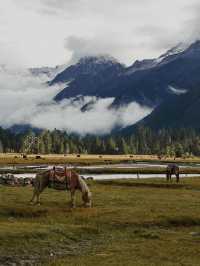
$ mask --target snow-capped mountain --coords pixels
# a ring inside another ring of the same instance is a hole
[[[96,75],[101,72],[113,67],[117,70],[123,68],[123,65],[118,62],[117,60],[112,57],[108,56],[87,56],[82,58],[76,63],[77,64],[72,65],[65,69],[61,72],[52,80],[51,84],[66,82],[77,77],[81,75],[89,75],[93,76]]]
[[[75,97],[79,95],[87,96],[106,97],[113,97],[115,99],[111,107],[117,108],[135,101],[141,105],[160,110],[163,104],[168,101],[173,103],[172,98],[182,98],[187,99],[187,94],[196,89],[200,89],[200,40],[190,44],[179,44],[157,58],[139,61],[135,61],[132,66],[126,67],[115,60],[109,58],[87,57],[82,59],[76,64],[66,69],[55,77],[52,83],[71,81],[67,87],[56,96],[56,100],[61,100],[67,98]],[[83,111],[87,110],[92,108],[92,103],[89,103],[83,107]]]
[[[188,64],[189,59],[196,60],[196,55],[191,55],[191,50],[194,50],[193,53],[197,52],[198,43],[190,45],[181,43],[166,52],[159,57],[154,59],[147,59],[140,61],[136,60],[130,67],[126,67],[115,59],[109,56],[83,57],[78,63],[67,68],[61,72],[52,80],[51,84],[62,83],[67,83],[66,87],[54,98],[59,101],[66,98],[75,97],[79,95],[87,96],[108,97],[114,97],[115,99],[113,106],[117,106],[129,103],[134,101],[144,105],[150,106],[151,108],[161,103],[170,94],[188,90],[190,86],[190,83],[185,72],[191,73],[191,68]],[[184,80],[182,83],[179,79],[184,75]],[[185,61],[182,66],[179,62],[180,60]],[[180,65],[181,69],[181,73],[179,67],[177,68],[176,64]],[[176,90],[171,90],[170,88],[174,88]],[[174,72],[170,70],[174,68]]]
[[[163,60],[170,56],[179,54],[185,51],[190,45],[191,44],[185,43],[179,43],[179,44],[175,46],[168,50],[157,59],[160,59],[161,61]]]
[[[60,83],[65,83],[67,84],[66,88],[61,91],[55,98],[58,102],[59,101],[65,98],[69,98],[79,96],[77,95],[87,96],[108,97],[112,97],[116,96],[116,91],[113,91],[112,88],[114,80],[125,71],[125,66],[121,64],[113,58],[108,56],[102,56],[96,57],[93,56],[80,59],[78,63],[67,68],[56,76],[52,81],[51,84],[52,85]]]
[[[126,74],[129,75],[133,74],[134,72],[143,70],[148,69],[149,69],[156,66],[157,64],[157,60],[155,59],[145,59],[141,61],[137,60],[133,63],[133,65],[127,68]]]
[[[200,41],[196,41],[196,42],[186,47],[186,49],[174,48],[170,50],[166,53],[157,59],[151,62],[151,65],[130,73],[130,69],[128,69],[130,75],[126,75],[123,79],[121,78],[117,86],[113,89],[118,89],[119,85],[123,89],[120,96],[116,99],[115,104],[117,105],[121,103],[127,103],[135,100],[140,103],[155,106],[159,104],[169,96],[173,93],[169,88],[170,87],[185,91],[186,90],[188,91],[195,87],[199,87],[200,77],[199,73],[200,65]]]
[[[162,64],[163,63],[169,62],[170,58],[172,61],[176,55],[178,55],[177,56],[185,51],[189,46],[189,44],[185,43],[181,43],[168,50],[163,54],[157,58],[153,59],[145,59],[141,61],[137,60],[129,67],[128,66],[126,74],[131,74],[135,72],[136,71],[144,70],[156,67],[157,66]]]
[[[143,114],[141,110],[133,108],[130,109],[134,117],[134,112],[140,114],[140,119],[154,110],[144,121],[145,125],[158,127],[166,125],[170,126],[172,120],[175,125],[179,123],[177,119],[188,125],[196,125],[196,114],[200,108],[199,102],[195,97],[199,98],[200,84],[200,40],[188,45],[181,44],[169,50],[158,58],[139,61],[135,61],[131,66],[127,67],[111,57],[107,56],[88,56],[80,59],[77,63],[70,66],[60,66],[53,68],[34,68],[26,70],[12,70],[8,69],[4,66],[0,66],[0,72],[14,73],[17,79],[20,75],[28,76],[31,72],[31,77],[36,77],[51,91],[53,91],[46,86],[61,85],[52,97],[51,103],[53,107],[60,106],[62,110],[73,101],[73,106],[77,107],[76,100],[78,103],[78,107],[81,114],[87,114],[95,109],[99,108],[98,103],[108,99],[113,99],[106,102],[106,112],[118,114],[122,112],[124,107],[134,104],[149,111]],[[175,110],[181,110],[181,112],[187,109],[187,116],[182,120]]]
[[[164,58],[165,64],[162,64],[154,70],[148,75],[149,81],[149,87],[151,88],[155,81],[160,81],[160,87],[168,86],[169,95],[159,104],[151,114],[138,123],[138,125],[142,125],[157,129],[167,127],[167,128],[174,127],[181,127],[200,128],[200,79],[200,41],[197,41],[184,49],[169,53]],[[137,125],[128,128],[122,133],[131,133]]]

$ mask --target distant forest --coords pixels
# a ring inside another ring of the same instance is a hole
[[[144,127],[139,127],[129,136],[112,135],[101,137],[89,135],[82,137],[57,130],[52,131],[44,130],[39,133],[35,133],[31,130],[23,134],[14,134],[7,130],[0,128],[0,152],[10,152],[31,153],[50,154],[48,153],[63,154],[73,153],[90,154],[155,154],[160,155],[181,157],[182,156],[200,156],[200,131],[186,128],[172,129],[164,129],[157,131]]]

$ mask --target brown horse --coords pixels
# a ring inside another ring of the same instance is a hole
[[[86,183],[75,171],[71,170],[67,170],[66,168],[62,169],[56,169],[55,167],[51,170],[45,171],[37,174],[35,179],[33,183],[34,189],[32,198],[30,202],[37,204],[40,204],[40,195],[46,187],[49,187],[56,188],[56,184],[61,184],[63,188],[61,189],[69,190],[71,195],[71,205],[74,209],[75,205],[75,194],[76,190],[80,190],[82,194],[82,198],[85,207],[91,207],[91,193]],[[36,201],[35,203],[35,199],[36,197]]]
[[[180,170],[178,165],[174,164],[171,164],[167,166],[166,171],[166,177],[167,181],[171,181],[171,178],[173,174],[176,176],[176,181],[178,184],[179,180]]]

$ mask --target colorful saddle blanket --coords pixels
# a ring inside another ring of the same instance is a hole
[[[70,170],[62,169],[58,168],[53,170],[50,172],[50,187],[56,189],[68,189],[70,180],[71,179],[72,171]]]

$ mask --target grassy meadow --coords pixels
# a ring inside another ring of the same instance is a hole
[[[165,180],[157,179],[102,181],[90,181],[89,185],[93,194],[93,205],[92,209],[86,209],[81,206],[80,194],[77,195],[77,208],[72,210],[68,207],[69,193],[48,189],[42,194],[42,206],[29,206],[27,203],[32,193],[32,187],[20,187],[20,188],[0,186],[0,265],[78,265],[83,266],[104,265],[129,265],[133,266],[148,265],[174,265],[200,265],[200,187],[200,178],[187,178],[181,180],[181,184],[171,183],[167,184]]]

